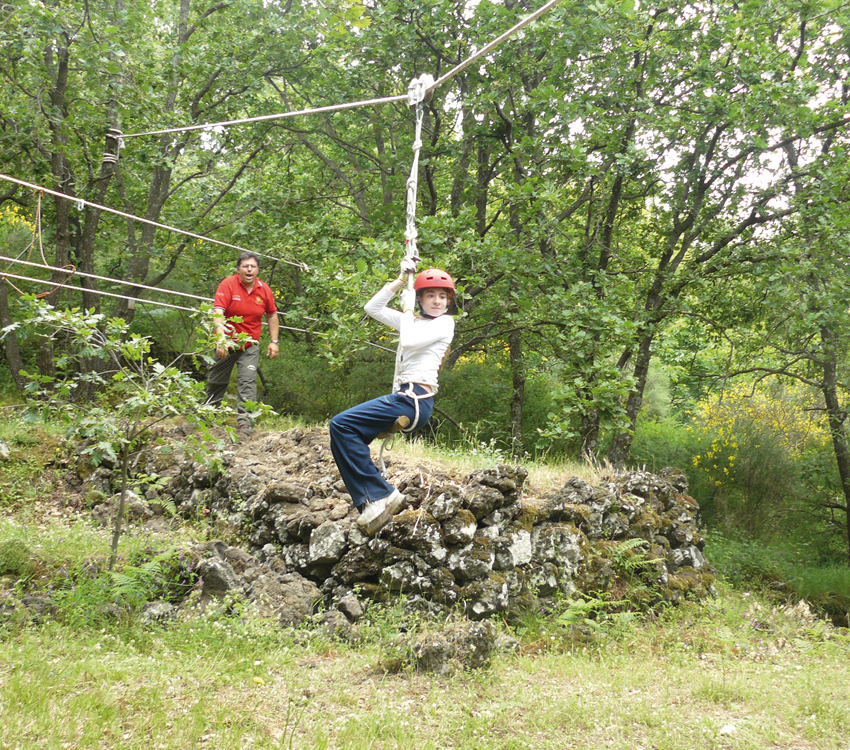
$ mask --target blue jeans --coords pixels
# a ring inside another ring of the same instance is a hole
[[[360,508],[365,504],[388,496],[395,490],[381,475],[371,458],[369,444],[381,433],[391,428],[398,417],[405,414],[414,424],[416,406],[412,398],[398,392],[371,400],[351,408],[333,417],[329,424],[332,454],[355,507]],[[430,418],[433,408],[433,397],[419,399],[419,419],[415,426],[417,430],[424,426]],[[424,394],[428,391],[419,385],[413,387],[416,394]],[[408,386],[404,384],[401,389],[406,390]]]

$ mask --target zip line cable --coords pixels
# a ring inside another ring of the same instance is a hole
[[[427,90],[429,93],[434,91],[438,86],[444,83],[478,59],[498,46],[504,41],[527,25],[534,21],[553,7],[558,4],[562,0],[551,0],[543,6],[526,17],[481,49],[440,77]]]
[[[138,283],[123,281],[118,279],[90,274],[77,270],[72,273],[78,276],[115,283],[122,286],[128,286],[165,294],[170,294],[206,302],[213,302],[212,298],[200,296],[173,290],[150,286]],[[4,261],[14,263],[55,271],[71,273],[69,269],[62,268],[12,258],[0,255],[0,262]],[[0,271],[0,277],[7,275]]]
[[[286,260],[267,255],[235,245],[183,230],[140,217],[82,199],[78,197],[69,195],[17,179],[4,174],[0,174],[0,179],[25,187],[71,201],[80,206],[85,205],[129,219],[187,236],[203,241],[237,250],[241,252],[249,252],[255,255],[294,266],[306,271],[310,270],[304,263]]]
[[[153,135],[158,135],[207,129],[217,127],[223,127],[293,117],[297,116],[331,112],[364,106],[377,105],[407,100],[406,94],[338,105],[330,105],[311,109],[266,115],[227,121],[186,126],[154,131],[126,134],[121,135],[122,139]]]
[[[279,113],[226,121],[193,125],[121,135],[122,139],[154,135],[161,135],[237,125],[315,114],[332,112],[366,106],[371,106],[404,101],[409,98],[406,94],[302,110]],[[426,93],[431,95],[434,90],[481,57],[494,49],[507,39],[558,4],[562,0],[550,0],[545,5],[527,16],[507,31],[496,38],[428,86]]]
[[[198,312],[198,308],[191,308],[143,298],[137,298],[101,290],[84,290],[80,287],[68,284],[59,283],[46,279],[42,279],[15,274],[0,272],[0,279],[4,280],[10,278],[24,281],[28,281],[76,291],[86,291],[93,294],[130,301],[194,313]],[[319,336],[329,336],[324,332],[279,324],[279,329],[297,332],[301,332]],[[388,347],[369,341],[365,341],[369,346],[389,352],[394,351]],[[204,301],[213,302],[211,298],[196,297],[178,292],[171,292]],[[169,292],[172,290],[163,290],[150,287],[144,287],[164,292]],[[119,280],[107,279],[125,285],[126,283]],[[40,268],[39,264],[28,263],[28,265],[34,265]],[[285,312],[278,311],[278,314],[285,314]],[[0,261],[6,258],[0,257]],[[266,325],[265,320],[262,325]]]

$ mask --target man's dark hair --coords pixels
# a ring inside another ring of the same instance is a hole
[[[257,263],[258,267],[260,265],[258,257],[254,254],[247,251],[242,253],[238,256],[236,264],[237,270],[245,260],[252,259]]]

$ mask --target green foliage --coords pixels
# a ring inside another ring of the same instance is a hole
[[[463,428],[459,431],[452,422],[441,418],[438,412],[431,419],[440,425],[437,439],[441,445],[457,447],[461,450],[479,450],[483,447],[516,458],[516,448],[513,444],[509,420],[511,392],[510,372],[504,360],[504,353],[497,352],[460,358],[451,370],[441,372],[441,386],[436,405]],[[522,443],[527,458],[563,455],[565,444],[542,441],[538,432],[546,425],[552,402],[551,394],[553,379],[545,373],[531,373],[525,381],[522,418]]]
[[[680,418],[669,416],[661,420],[648,419],[642,414],[638,420],[630,457],[630,465],[644,467],[654,473],[666,467],[677,468],[692,476],[691,468],[693,456],[701,451],[703,446],[699,444],[698,437],[693,431],[689,431]]]
[[[25,579],[31,576],[34,572],[36,567],[30,551],[26,546],[15,540],[8,540],[0,542],[0,575],[11,575],[17,578],[21,578]]]
[[[435,404],[448,414],[467,431],[465,436],[450,424],[443,425],[446,429],[446,443],[457,441],[478,444],[493,444],[502,449],[510,450],[510,426],[505,417],[509,414],[510,384],[510,373],[505,369],[504,357],[496,353],[492,355],[478,355],[461,358],[450,370],[441,372],[441,388]],[[435,414],[431,419],[440,420],[439,414]]]
[[[66,345],[56,353],[56,376],[32,375],[29,390],[29,401],[32,418],[38,413],[55,415],[67,424],[69,437],[82,441],[78,454],[90,457],[95,466],[105,461],[121,466],[123,481],[119,508],[116,514],[110,565],[114,564],[121,527],[126,487],[127,469],[131,453],[140,446],[154,426],[165,419],[184,418],[194,430],[185,443],[199,454],[207,453],[207,444],[216,444],[210,429],[229,415],[228,409],[205,404],[205,385],[174,366],[165,366],[149,356],[151,342],[143,337],[127,334],[128,325],[125,320],[73,309],[60,310],[40,301],[32,301],[28,326],[47,338],[63,335]],[[248,404],[250,411],[260,414],[269,409],[265,406]],[[207,340],[200,345],[209,350],[212,332],[207,323]],[[84,385],[93,389],[93,398],[85,399]]]
[[[89,557],[77,566],[60,567],[55,573],[49,590],[56,620],[82,628],[97,628],[125,617],[135,617],[145,603],[160,600],[176,603],[183,601],[199,580],[194,568],[194,557],[176,547],[157,553],[143,549],[132,554],[130,559],[122,562],[117,569],[110,569],[106,559]]]
[[[760,586],[779,592],[783,598],[789,596],[794,600],[805,599],[825,614],[840,614],[850,612],[850,570],[843,559],[822,560],[820,565],[814,563],[821,557],[817,545],[777,537],[757,539],[724,534],[718,531],[708,531],[706,549],[710,562],[726,580],[738,586]]]
[[[557,618],[558,623],[569,626],[582,624],[586,625],[590,625],[596,628],[600,627],[593,616],[605,612],[611,602],[604,599],[591,597],[586,599],[580,598],[574,599],[570,598],[565,601],[566,607]]]
[[[180,549],[157,553],[151,550],[144,550],[136,553],[121,571],[111,571],[112,592],[135,609],[144,603],[161,599],[176,603],[183,601],[200,578],[195,571],[195,559]]]
[[[34,500],[37,492],[37,485],[36,480],[42,476],[43,466],[33,459],[23,459],[21,460],[8,460],[0,461],[0,507],[15,508]]]
[[[310,422],[325,421],[337,413],[366,400],[385,394],[391,387],[394,361],[391,354],[364,352],[353,358],[348,367],[341,371],[324,358],[315,346],[288,341],[282,339],[279,356],[274,360],[262,363],[261,367],[266,385],[263,400],[277,412],[302,418]]]
[[[647,559],[644,553],[649,544],[646,540],[638,538],[625,540],[617,546],[612,557],[612,561],[617,569],[630,576],[651,568],[659,559]]]
[[[126,337],[128,324],[122,319],[111,319],[77,310],[59,310],[36,300],[32,306],[28,325],[36,331],[47,330],[67,336],[66,347],[57,353],[57,377],[32,375],[29,390],[31,414],[47,410],[68,424],[69,435],[84,440],[80,453],[90,456],[96,466],[106,459],[115,463],[125,451],[134,449],[143,434],[154,424],[167,418],[184,416],[202,429],[215,421],[215,410],[204,403],[204,386],[175,367],[167,367],[149,357],[150,340],[136,336]],[[94,393],[92,401],[83,397],[84,386],[90,386]]]

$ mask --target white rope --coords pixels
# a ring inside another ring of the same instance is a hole
[[[405,94],[394,96],[337,105],[331,105],[305,110],[293,111],[220,122],[203,124],[129,134],[123,134],[123,138],[129,138],[153,135],[160,135],[236,125],[314,114],[331,112],[365,106],[377,105],[402,101],[406,98]]]
[[[137,302],[195,313],[198,308],[190,308],[143,298],[139,298],[98,290],[88,290],[72,285],[59,283],[49,280],[30,277],[14,274],[0,272],[0,282],[6,277],[48,285],[58,288],[62,288],[125,300],[133,303]],[[329,336],[330,334],[324,332],[279,324],[279,329],[321,336]],[[365,341],[368,345],[381,350],[392,353],[392,349],[370,341]],[[196,297],[197,299],[212,302],[209,298]],[[159,291],[170,291],[149,287],[145,287]],[[277,311],[282,316],[287,312]],[[69,269],[58,269],[70,273]],[[267,321],[262,321],[263,326],[267,325]],[[115,280],[119,283],[126,283]]]
[[[111,282],[124,286],[134,287],[141,289],[150,290],[155,292],[174,295],[207,302],[212,302],[211,298],[181,292],[173,290],[150,286],[118,279],[91,274],[77,270],[72,271],[67,268],[61,268],[8,257],[4,256],[0,256],[0,260],[53,271],[57,271],[82,277]],[[0,276],[5,275],[0,271]]]
[[[429,93],[433,91],[439,86],[444,83],[463,70],[478,59],[492,50],[518,31],[538,18],[560,2],[562,0],[551,0],[543,6],[529,15],[481,49],[440,77],[428,89]]]
[[[152,304],[164,307],[192,312],[196,312],[196,309],[150,300],[143,298],[137,298],[99,290],[86,290],[76,286],[54,282],[48,279],[40,279],[2,272],[0,275],[0,279],[11,278],[44,284],[60,288],[64,288],[82,292],[83,291],[104,296],[148,304]]]
[[[304,263],[290,261],[267,255],[235,245],[227,243],[156,222],[85,200],[78,197],[69,195],[11,177],[0,173],[0,179],[22,186],[74,202],[78,209],[87,205],[119,216],[200,240],[237,250],[241,252],[249,252],[257,256],[281,262],[309,271],[309,267]]]
[[[314,114],[332,112],[364,106],[371,106],[402,101],[406,99],[405,94],[388,97],[321,107],[219,122],[180,127],[122,135],[123,139],[143,136],[160,135],[244,124]],[[428,85],[426,92],[430,94],[439,86],[447,81],[521,29],[535,20],[562,0],[550,0],[545,5],[528,16],[442,76]]]
[[[417,245],[418,232],[416,226],[416,208],[418,184],[418,166],[420,150],[422,145],[421,132],[424,115],[424,108],[421,101],[416,106],[416,115],[415,138],[412,146],[414,155],[411,169],[406,188],[406,226],[404,235],[406,243],[406,256],[416,261],[419,260]]]

